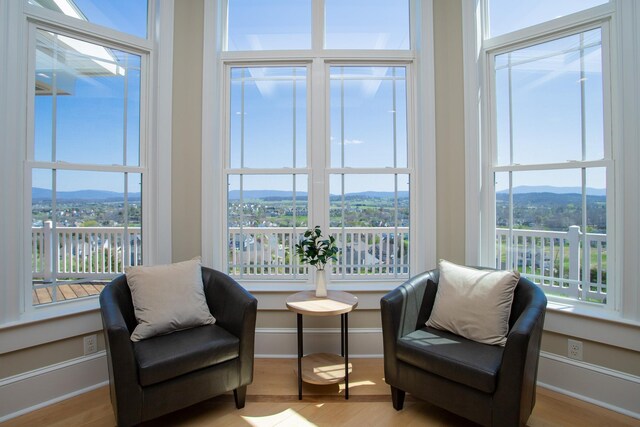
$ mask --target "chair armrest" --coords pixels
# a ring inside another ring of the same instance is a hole
[[[421,274],[412,278],[387,294],[380,300],[382,322],[385,375],[386,379],[394,379],[397,374],[397,365],[396,358],[397,342],[399,338],[414,331],[425,315],[425,309],[423,305],[427,284],[430,279],[437,283],[437,272],[433,270]]]
[[[118,366],[118,371],[113,374],[125,380],[133,378],[137,378],[137,368],[133,346],[130,336],[131,335],[117,301],[117,294],[120,290],[108,284],[102,292],[99,299],[103,326],[105,335],[105,342],[108,351],[116,364],[113,366]]]
[[[216,324],[239,338],[240,342],[241,382],[248,385],[252,380],[255,337],[255,330],[257,314],[257,299],[246,290],[232,278],[221,272],[203,267],[203,276],[205,296],[211,312],[216,319]]]
[[[111,284],[107,285],[101,293],[99,298],[108,362],[111,395],[111,400],[117,413],[127,417],[130,416],[134,419],[139,419],[141,413],[142,401],[135,401],[135,397],[142,394],[131,392],[141,388],[137,381],[138,377],[138,370],[132,342],[130,338],[131,333],[128,328],[118,302],[123,296],[119,294],[124,290],[114,284],[121,279],[116,279]],[[123,286],[127,286],[126,281]]]
[[[506,417],[513,417],[509,420],[503,419],[509,425],[521,424],[529,415],[535,403],[535,389],[541,340],[545,311],[544,305],[536,304],[531,304],[522,313],[508,334],[506,342],[494,400],[497,406],[496,411]],[[512,392],[514,390],[521,390],[520,394]],[[546,305],[546,299],[543,295],[544,300]],[[516,412],[515,408],[520,408]]]

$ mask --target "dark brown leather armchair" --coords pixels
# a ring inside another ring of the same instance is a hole
[[[229,276],[202,266],[204,290],[210,311],[216,319],[216,323],[154,337],[137,342],[131,342],[130,336],[136,324],[131,295],[125,276],[119,276],[104,288],[100,296],[100,303],[107,351],[111,399],[118,425],[133,425],[188,406],[226,392],[233,390],[237,409],[244,407],[247,387],[253,379],[254,346],[257,300]]]
[[[418,275],[384,296],[381,301],[381,309],[383,334],[385,379],[391,387],[393,405],[396,410],[402,410],[405,392],[478,423],[489,426],[512,426],[525,425],[535,405],[537,369],[546,304],[546,297],[540,288],[522,276],[516,287],[509,322],[509,331],[505,347],[488,345],[469,340],[454,334],[424,326],[432,311],[438,285],[439,273],[437,269]]]

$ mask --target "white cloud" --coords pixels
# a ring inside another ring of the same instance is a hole
[[[363,144],[364,142],[363,140],[355,139],[345,139],[344,142],[345,145],[356,145]]]

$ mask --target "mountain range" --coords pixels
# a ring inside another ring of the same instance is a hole
[[[72,201],[121,201],[125,198],[123,193],[108,191],[86,189],[88,190],[66,191],[57,191],[57,200]],[[32,187],[32,200],[36,201],[51,200],[52,190],[36,187]],[[142,195],[139,193],[129,193],[128,200],[133,201],[139,201]]]
[[[86,189],[88,190],[64,191],[57,191],[57,200],[73,201],[123,201],[123,193],[108,191]],[[513,187],[513,194],[549,193],[556,194],[581,194],[581,187],[528,186]],[[244,200],[257,199],[283,200],[292,198],[292,191],[266,190],[244,190]],[[387,199],[395,197],[394,192],[385,192],[368,191],[364,192],[348,193],[344,197],[362,197]],[[51,190],[37,187],[32,188],[32,201],[51,200]],[[587,196],[606,196],[606,189],[602,189],[587,187]],[[229,194],[229,200],[239,200],[240,196],[239,190],[231,190]],[[141,196],[139,193],[129,193],[129,201],[139,201]],[[308,198],[306,192],[299,192],[295,195],[301,200]],[[405,191],[399,191],[398,198],[406,198],[410,195]],[[498,195],[508,194],[508,190],[497,191]],[[331,195],[333,199],[339,195]]]
[[[545,186],[518,186],[513,188],[513,194],[543,193],[564,194],[582,194],[582,187],[567,187]],[[586,190],[586,194],[590,196],[606,196],[606,189],[587,187]],[[502,190],[497,192],[497,194],[508,194],[508,190]]]

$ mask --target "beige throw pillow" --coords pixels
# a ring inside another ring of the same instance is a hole
[[[471,267],[460,266],[445,260],[439,260],[439,281],[433,309],[426,325],[439,329],[445,330],[475,341],[483,343],[503,346],[506,342],[506,336],[508,332],[508,324],[515,287],[521,275],[516,271],[479,270]]]
[[[127,282],[131,291],[136,319],[138,323],[131,336],[131,341],[139,341],[154,336],[202,325],[213,324],[216,320],[211,314],[207,305],[203,287],[201,268],[201,262],[199,258],[193,260],[166,265],[130,267],[126,271]]]

